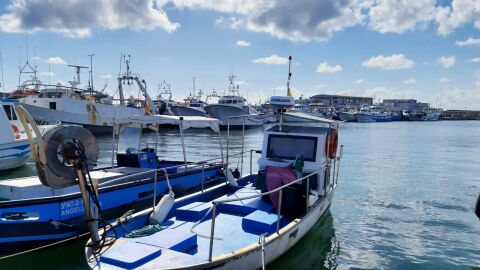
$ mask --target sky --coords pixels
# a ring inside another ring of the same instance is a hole
[[[156,96],[161,81],[170,83],[174,100],[181,100],[192,92],[192,77],[196,77],[196,87],[208,94],[214,90],[220,94],[229,86],[228,76],[234,73],[242,95],[253,105],[266,101],[270,95],[285,95],[288,70],[288,55],[292,56],[292,93],[297,97],[323,93],[374,97],[378,103],[385,98],[414,98],[445,109],[480,109],[480,0],[295,0],[81,0],[1,0],[0,5],[0,52],[2,56],[4,92],[12,91],[19,82],[19,67],[27,61],[38,66],[41,80],[45,83],[67,83],[75,74],[70,64],[90,66],[89,54],[93,54],[94,87],[113,93],[117,87],[116,77],[120,73],[121,53],[131,55],[131,69],[145,79],[150,95]],[[87,85],[88,71],[82,70],[82,84]]]

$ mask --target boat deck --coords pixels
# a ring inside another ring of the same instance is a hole
[[[210,238],[212,219],[212,213],[208,212],[212,205],[211,201],[205,202],[195,201],[175,209],[174,217],[163,223],[166,228],[152,235],[138,238],[121,238],[103,252],[100,258],[100,267],[106,267],[110,269],[119,269],[123,268],[134,269],[165,269],[208,262],[209,256]],[[229,254],[251,245],[258,244],[260,235],[264,234],[269,235],[276,231],[277,214],[272,204],[268,200],[257,198],[219,204],[215,221],[215,238],[213,242],[212,257]],[[234,192],[216,199],[214,201],[245,197],[261,193],[251,186],[242,188]],[[281,228],[290,222],[286,218],[281,217]],[[203,219],[205,219],[192,229],[193,225]]]

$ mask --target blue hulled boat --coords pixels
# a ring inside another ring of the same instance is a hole
[[[69,160],[62,151],[66,147],[79,141],[84,142],[84,147],[90,161],[88,174],[98,193],[98,200],[102,207],[104,221],[114,220],[127,213],[140,211],[155,204],[157,199],[171,189],[179,195],[194,192],[215,184],[224,179],[221,162],[187,162],[185,156],[183,161],[175,161],[159,160],[154,148],[138,149],[141,130],[147,126],[154,128],[162,124],[178,125],[180,130],[191,127],[212,127],[215,131],[219,131],[217,119],[198,118],[194,119],[162,116],[141,117],[117,121],[117,130],[121,130],[115,137],[117,142],[127,142],[126,135],[136,138],[135,148],[129,147],[124,151],[117,147],[117,151],[112,151],[117,158],[117,165],[101,168],[93,168],[98,154],[95,138],[88,130],[77,126],[56,126],[46,132],[44,136],[37,134],[39,148],[32,146],[39,176],[0,181],[0,253],[7,254],[80,235],[86,232],[85,209],[82,202],[81,189],[77,186],[65,186],[65,180],[75,175],[67,164]],[[49,186],[42,185],[49,182]],[[169,181],[168,186],[166,181],[167,177]],[[27,113],[23,111],[19,115]]]

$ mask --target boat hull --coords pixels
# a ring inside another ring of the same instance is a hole
[[[197,109],[181,106],[172,106],[171,109],[172,113],[177,116],[201,116],[205,117],[206,116],[206,112],[203,112]]]
[[[374,115],[357,113],[356,116],[357,121],[361,123],[381,122],[391,122],[392,120],[391,116],[389,115]]]
[[[354,122],[356,121],[356,117],[354,113],[340,112],[337,113],[337,114],[340,120],[343,121],[350,122]]]
[[[87,231],[85,216],[81,196],[77,186],[65,188],[73,191],[66,194],[39,198],[4,201],[0,201],[0,254],[9,254],[30,248],[80,235]],[[143,175],[140,179],[127,181],[120,184],[102,187],[99,190],[99,197],[106,220],[112,220],[125,214],[127,210],[132,209],[136,212],[152,206],[154,185],[157,191],[157,201],[161,199],[162,195],[168,193],[168,187],[164,177],[159,174],[156,186],[152,176]],[[203,179],[214,179],[220,167],[218,165],[206,168],[203,172],[201,168],[192,171],[169,175],[171,185],[176,189],[187,192],[201,188]],[[205,185],[211,182],[204,180]],[[52,195],[56,192],[52,189]]]
[[[44,98],[28,97],[21,100],[21,105],[27,110],[37,123],[42,124],[49,124],[64,123],[81,125],[90,130],[95,134],[112,133],[113,118],[126,118],[145,114],[143,109],[121,106],[104,104],[90,103],[86,101],[67,98]],[[50,103],[55,103],[56,109],[49,109]]]
[[[203,107],[210,116],[219,120],[221,128],[227,128],[228,125],[231,128],[242,128],[243,124],[247,128],[251,128],[258,127],[263,125],[263,119],[260,115],[254,114],[249,114],[249,112],[239,107],[233,106],[215,104]],[[240,117],[244,115],[246,117]],[[233,117],[235,118],[228,118]]]
[[[29,146],[28,140],[20,140],[10,143],[0,144],[0,171],[10,169],[16,168],[24,165],[29,157],[31,152]]]

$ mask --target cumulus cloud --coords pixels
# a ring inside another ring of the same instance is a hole
[[[480,39],[477,39],[470,37],[469,38],[463,41],[457,41],[456,40],[455,45],[460,46],[465,46],[480,45]]]
[[[342,66],[339,65],[331,66],[327,63],[329,62],[323,62],[319,64],[316,71],[318,73],[334,73],[339,72],[343,70]]]
[[[456,61],[455,56],[453,56],[447,57],[443,56],[439,58],[438,61],[444,68],[450,68],[454,66]]]
[[[25,33],[47,31],[60,33],[70,37],[81,38],[91,35],[92,29],[98,28],[99,29],[114,30],[127,28],[139,31],[151,30],[159,28],[169,32],[173,32],[179,27],[179,23],[171,23],[165,11],[161,9],[163,5],[163,1],[146,0],[131,0],[127,1],[117,0],[84,0],[80,1],[70,0],[52,0],[48,1],[34,0],[13,0],[6,8],[7,12],[0,16],[0,30],[4,32],[19,33]]]
[[[435,19],[438,25],[438,33],[445,36],[451,33],[455,29],[469,23],[473,23],[476,28],[480,28],[480,2],[476,0],[452,0],[451,5],[441,6],[437,7],[436,15]]]
[[[221,27],[235,29],[241,29],[245,27],[246,25],[246,20],[232,16],[230,17],[221,17],[217,18],[215,22],[216,24],[217,25]]]
[[[408,79],[403,81],[404,84],[415,84],[416,82],[416,80],[412,78],[413,79]]]
[[[272,55],[267,57],[259,58],[251,61],[254,63],[259,64],[267,64],[280,65],[287,64],[289,60],[287,59],[289,58],[279,56],[275,54]]]
[[[477,58],[472,58],[468,61],[475,63],[480,63],[480,57],[475,57]]]
[[[435,5],[436,0],[417,0],[413,1],[377,1],[370,9],[368,14],[369,16],[369,21],[368,26],[373,29],[381,33],[393,32],[398,33],[402,33],[406,31],[411,31],[417,29],[424,29],[429,25],[431,20],[435,17],[436,10]]]
[[[365,94],[368,96],[372,97],[377,101],[381,101],[385,99],[401,99],[412,98],[421,100],[419,99],[423,98],[419,95],[419,92],[411,89],[403,89],[387,88],[382,86],[378,86],[366,90]]]
[[[49,57],[46,61],[46,63],[57,65],[65,65],[66,63],[66,61],[60,57],[58,56],[52,56],[54,57]]]
[[[236,44],[237,46],[244,47],[248,47],[252,44],[250,42],[243,40],[238,40]]]
[[[378,55],[380,56],[371,57],[370,59],[366,60],[362,63],[362,66],[370,68],[379,68],[383,70],[409,69],[413,68],[414,62],[407,58],[402,54],[393,54],[395,55],[388,56]]]

